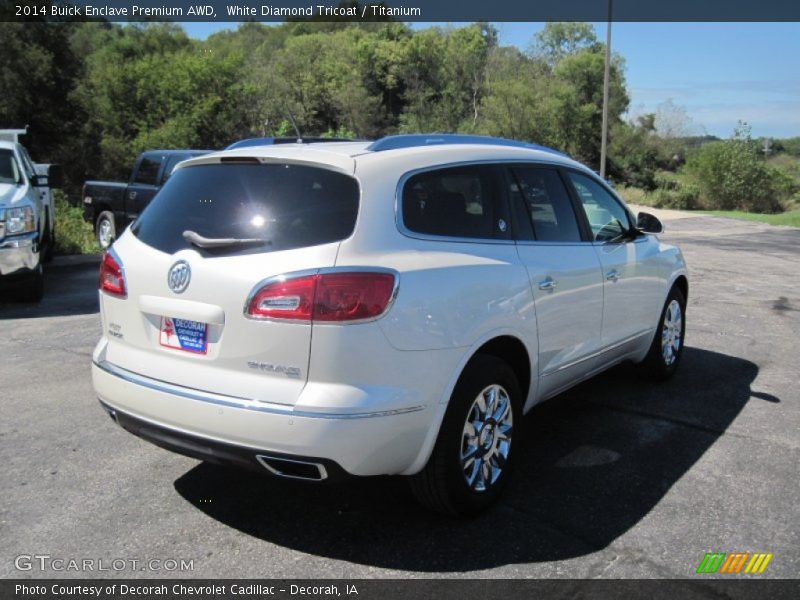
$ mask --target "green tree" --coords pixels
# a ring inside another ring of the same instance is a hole
[[[69,176],[75,175],[67,149],[81,122],[81,109],[72,101],[71,93],[79,73],[80,57],[73,54],[69,46],[69,36],[76,25],[70,24],[55,25],[39,21],[23,23],[0,22],[0,37],[3,41],[0,64],[0,126],[19,128],[29,126],[28,135],[22,139],[36,161],[62,162],[67,168]]]
[[[638,117],[635,122],[620,122],[615,124],[610,133],[609,140],[609,175],[613,180],[647,190],[653,190],[656,186],[655,174],[661,158],[660,148],[661,140],[656,134],[655,119],[655,114],[650,113]]]
[[[602,116],[603,86],[605,57],[601,46],[596,49],[586,50],[564,57],[554,70],[555,77],[568,85],[558,91],[556,97],[559,104],[558,135],[561,147],[577,159],[598,169],[600,160],[600,143]],[[611,64],[609,90],[609,117],[611,128],[621,123],[621,115],[627,110],[629,102],[624,80],[622,59],[616,56]]]
[[[137,153],[145,149],[187,147],[219,147],[248,132],[246,107],[251,104],[252,90],[242,82],[243,59],[236,53],[219,55],[188,39],[182,29],[174,25],[155,24],[89,29],[74,42],[89,47],[83,76],[75,94],[87,115],[83,130],[83,138],[88,148],[95,148],[99,156],[93,166],[93,176],[125,177]]]
[[[302,135],[319,135],[327,131],[350,130],[361,136],[372,136],[379,133],[385,118],[380,96],[369,89],[365,83],[366,58],[359,51],[359,40],[369,34],[354,28],[348,28],[332,33],[315,33],[289,37],[284,47],[272,56],[268,66],[261,71],[258,84],[263,120],[276,127],[290,116],[295,119]]]
[[[477,128],[484,89],[486,63],[490,51],[496,43],[496,30],[485,24],[474,24],[467,27],[456,29],[432,28],[418,32],[406,43],[403,76],[405,83],[405,109],[400,121],[401,131],[471,131]]]
[[[579,22],[551,22],[545,24],[544,28],[535,35],[533,44],[530,49],[531,54],[545,60],[549,65],[554,66],[566,57],[587,49],[597,49],[598,41],[591,23]]]

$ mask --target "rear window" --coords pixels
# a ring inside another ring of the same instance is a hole
[[[156,158],[144,156],[136,173],[134,180],[137,183],[149,185],[155,185],[157,181],[157,178],[160,165],[160,161]]]
[[[240,254],[259,253],[305,247],[340,241],[352,235],[357,216],[359,191],[357,182],[351,177],[325,169],[305,166],[277,164],[227,164],[194,165],[177,170],[170,178],[132,227],[133,233],[143,242],[161,251],[171,253],[190,247],[204,254]],[[199,248],[184,240],[183,233],[188,230],[207,238],[264,239],[264,245],[229,246],[221,248]]]

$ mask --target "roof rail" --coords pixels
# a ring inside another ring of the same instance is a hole
[[[375,141],[366,148],[367,151],[377,152],[381,151],[426,146],[451,144],[466,145],[487,145],[511,147],[529,149],[552,153],[567,157],[568,155],[554,149],[536,144],[515,140],[487,136],[456,134],[405,134],[399,135],[387,136]]]
[[[308,137],[296,138],[298,137],[259,137],[240,140],[233,143],[226,147],[225,150],[229,150],[239,148],[270,145],[285,144],[301,144],[327,142],[340,142],[359,141],[347,138]]]

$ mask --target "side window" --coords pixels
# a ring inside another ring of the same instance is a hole
[[[520,222],[520,238],[530,239],[526,232],[532,232],[533,238],[538,241],[569,242],[581,242],[579,226],[569,196],[557,171],[549,168],[529,167],[515,167],[513,171],[514,176],[511,180],[511,198],[515,206],[515,212]],[[517,209],[520,204],[522,209]]]
[[[589,177],[573,172],[569,172],[569,176],[588,220],[595,241],[610,241],[618,238],[631,229],[631,224],[628,212],[603,186]]]
[[[431,235],[466,238],[499,239],[508,239],[510,235],[509,220],[505,210],[499,174],[497,168],[482,166],[448,168],[420,173],[411,177],[406,181],[402,191],[402,222],[409,231]]]
[[[21,173],[19,169],[17,161],[14,156],[13,152],[9,150],[3,149],[0,152],[0,184],[18,184],[21,180]]]
[[[151,185],[156,185],[160,163],[157,157],[152,157],[144,156],[136,173],[134,180],[137,183]]]

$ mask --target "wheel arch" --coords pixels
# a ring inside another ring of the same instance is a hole
[[[674,279],[670,288],[677,287],[682,293],[688,304],[689,291],[689,287],[688,278],[684,274],[680,274]]]
[[[104,212],[110,212],[114,217],[114,221],[116,226],[116,215],[110,205],[104,202],[93,205],[93,220],[92,218],[93,229],[96,229],[97,223],[101,214]]]
[[[428,461],[432,452],[455,386],[475,357],[480,354],[487,354],[498,358],[508,363],[517,376],[523,396],[520,409],[523,413],[531,405],[529,401],[534,387],[533,375],[535,371],[535,365],[531,358],[536,356],[536,348],[529,349],[521,339],[512,331],[495,331],[474,344],[465,353],[454,374],[443,393],[437,406],[437,411],[432,416],[430,428],[415,460],[402,474],[411,475],[420,471]]]
[[[519,383],[523,398],[523,405],[530,392],[532,370],[530,356],[526,347],[519,338],[511,335],[501,335],[486,342],[476,350],[462,371],[466,368],[475,357],[480,354],[493,356],[506,362],[514,371]]]

